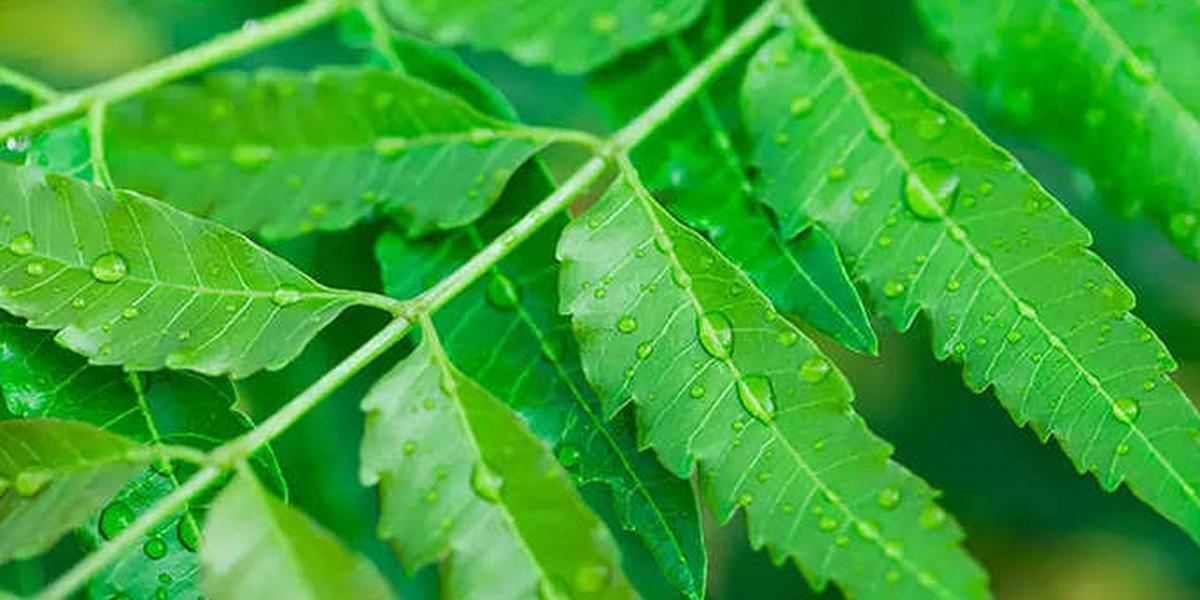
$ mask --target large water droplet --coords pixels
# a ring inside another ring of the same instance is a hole
[[[890,298],[895,298],[901,295],[905,289],[905,284],[899,280],[891,279],[885,283],[882,290],[885,297]]]
[[[143,544],[143,551],[146,557],[152,560],[159,560],[166,556],[168,548],[164,540],[158,537],[152,537]]]
[[[880,506],[887,509],[895,508],[900,503],[901,497],[901,493],[897,488],[890,486],[886,486],[877,494],[877,501]]]
[[[651,341],[643,341],[636,346],[636,356],[640,359],[646,359],[653,351],[653,345]]]
[[[489,282],[486,293],[488,301],[497,308],[504,309],[511,309],[518,303],[520,291],[516,283],[506,276],[499,273],[494,274]]]
[[[557,447],[555,454],[558,460],[564,467],[571,468],[579,464],[582,457],[582,453],[579,447],[573,444],[565,443]]]
[[[1115,400],[1112,407],[1112,411],[1115,417],[1120,421],[1126,423],[1131,423],[1136,420],[1140,413],[1140,408],[1138,402],[1134,399],[1130,397],[1122,397]]]
[[[739,380],[737,385],[739,399],[744,409],[755,418],[768,425],[773,418],[775,407],[772,382],[767,377],[758,375],[750,375]]]
[[[123,257],[119,254],[115,252],[110,252],[97,257],[91,266],[91,272],[93,277],[98,281],[104,283],[114,283],[119,281],[125,277],[128,273],[128,267]]]
[[[730,320],[724,313],[717,311],[708,311],[697,319],[698,336],[702,346],[706,352],[715,358],[724,359],[730,355],[733,339],[733,329]]]
[[[484,463],[477,463],[474,467],[471,474],[471,486],[475,493],[482,499],[488,502],[493,503],[498,502],[503,484],[503,478],[489,469]]]
[[[628,334],[635,332],[638,327],[638,323],[636,317],[629,315],[624,315],[618,320],[617,325],[618,331]]]
[[[109,504],[102,512],[99,519],[99,532],[106,539],[111,539],[120,533],[131,523],[136,519],[136,515],[130,506],[125,502],[118,500]]]
[[[255,145],[237,145],[232,152],[231,158],[235,165],[243,170],[251,172],[260,170],[266,166],[273,158],[275,154],[275,150],[267,146]]]
[[[27,264],[25,270],[28,275],[35,277],[39,277],[45,273],[45,265],[40,262],[34,261]]]
[[[903,190],[906,204],[910,211],[920,218],[930,220],[939,219],[950,210],[959,187],[960,178],[948,161],[940,158],[929,158],[919,162],[913,167],[913,171],[906,176]]]
[[[9,251],[18,256],[27,256],[33,253],[35,246],[35,242],[34,238],[30,232],[22,232],[15,236],[10,242],[8,246]]]
[[[15,478],[13,486],[18,495],[27,498],[35,496],[45,489],[53,479],[53,475],[50,471],[43,469],[32,469],[18,473]]]
[[[292,305],[300,301],[302,297],[301,293],[295,288],[287,285],[283,285],[274,290],[271,296],[271,300],[276,306],[284,307]]]
[[[831,366],[828,360],[820,356],[813,356],[805,361],[801,367],[801,377],[806,381],[812,383],[816,383],[825,379],[831,370]]]

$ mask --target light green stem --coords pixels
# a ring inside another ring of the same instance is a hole
[[[205,489],[226,470],[233,467],[281,434],[329,395],[407,334],[414,323],[436,311],[485,274],[516,247],[563,210],[605,172],[609,160],[633,148],[667,120],[723,68],[771,29],[776,10],[774,2],[768,2],[757,10],[711,54],[687,74],[644,112],[602,144],[601,152],[587,161],[556,190],[464,264],[413,301],[405,304],[402,314],[341,362],[251,431],[213,450],[209,455],[209,464],[174,492],[163,499],[120,534],[72,568],[37,598],[45,600],[64,598],[77,589],[153,526],[183,506],[191,496]],[[581,133],[576,141],[592,143]],[[321,4],[331,6],[337,3],[326,2]]]
[[[60,94],[48,85],[28,75],[0,65],[0,86],[10,87],[30,96],[36,100],[44,102],[51,101],[58,98]]]
[[[254,28],[244,28],[215,38],[208,42],[173,55],[144,67],[85,89],[58,96],[50,102],[32,110],[15,116],[0,123],[0,140],[42,127],[58,120],[84,112],[95,103],[115,103],[174,80],[279,41],[287,39],[321,24],[354,5],[353,0],[312,0],[259,21]]]

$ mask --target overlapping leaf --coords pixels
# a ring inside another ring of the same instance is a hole
[[[43,419],[0,421],[0,562],[31,557],[47,549],[64,534],[84,521],[149,462],[149,454],[139,453],[136,443],[83,423]]]
[[[270,494],[248,471],[243,470],[215,500],[204,526],[205,543],[201,550],[204,588],[208,597],[218,600],[231,600],[247,598],[285,598],[301,600],[321,600],[329,598],[350,598],[368,600],[390,600],[395,598],[387,582],[369,561],[348,551],[339,540],[307,517]]]
[[[474,220],[492,205],[512,172],[549,140],[543,132],[485,116],[458,97],[418,78],[368,67],[318,69],[308,75],[268,69],[251,74],[225,74],[207,79],[202,85],[182,84],[159,89],[138,100],[114,107],[106,128],[109,163],[115,180],[125,186],[153,195],[193,214],[208,217],[240,231],[254,231],[272,239],[293,236],[317,229],[333,230],[345,228],[377,211],[387,214],[419,233],[458,226]]]
[[[582,374],[568,319],[559,316],[555,304],[558,274],[553,249],[565,218],[554,220],[512,252],[498,267],[436,313],[434,321],[443,333],[445,347],[450,359],[472,378],[523,416],[534,433],[553,446],[560,463],[567,468],[586,501],[608,524],[622,551],[622,568],[643,597],[664,597],[678,593],[695,599],[704,595],[706,564],[698,510],[690,485],[667,471],[649,455],[638,451],[631,414],[606,422],[599,414],[595,399]],[[385,233],[376,244],[385,289],[396,298],[414,298],[430,283],[447,275],[480,248],[484,240],[502,231],[553,189],[541,169],[531,168],[515,176],[499,204],[476,224],[441,236],[417,240],[395,233]],[[513,111],[502,96],[452,55],[398,40],[396,48],[409,72],[439,83],[491,114],[513,119]],[[475,334],[481,331],[504,332],[499,339]]]
[[[935,355],[964,362],[967,385],[979,392],[990,385],[1018,424],[1030,423],[1042,437],[1054,435],[1079,469],[1092,471],[1107,490],[1125,481],[1133,492],[1200,541],[1200,414],[1168,374],[1176,365],[1154,333],[1131,313],[1134,295],[1098,257],[1087,249],[1091,235],[1005,152],[990,142],[965,118],[907,74],[883,60],[847,50],[827,39],[800,9],[792,11],[801,30],[780,35],[761,50],[752,63],[744,88],[748,122],[757,139],[763,199],[778,212],[789,236],[810,219],[826,226],[853,264],[856,277],[868,286],[876,306],[901,329],[908,328],[921,310],[932,320]],[[798,103],[812,109],[795,112]]]
[[[47,333],[29,330],[6,318],[0,324],[0,390],[5,401],[0,417],[69,419],[90,423],[111,433],[149,445],[176,444],[208,449],[249,430],[252,424],[246,416],[232,407],[235,399],[229,383],[217,383],[189,373],[125,374],[118,369],[88,366],[84,359],[54,344]],[[142,543],[128,550],[89,582],[92,596],[106,598],[123,593],[133,597],[152,597],[162,589],[172,598],[199,595],[198,566],[199,521],[204,501],[196,498],[187,510],[151,528]],[[189,466],[164,462],[143,470],[79,530],[86,545],[93,547],[116,535],[159,499],[173,491],[194,469]],[[283,490],[283,480],[269,447],[253,456],[252,463],[273,488]]]
[[[616,547],[602,522],[592,514],[550,452],[505,405],[450,364],[430,322],[424,321],[422,345],[377,383],[362,404],[367,416],[362,452],[363,482],[380,486],[382,513],[379,535],[391,541],[406,565],[415,568],[445,557],[443,592],[447,598],[631,598],[636,596],[619,568]]]
[[[520,62],[548,66],[560,71],[575,73],[588,70],[613,58],[624,50],[645,44],[658,37],[681,29],[701,13],[705,0],[581,0],[565,3],[549,0],[521,0],[515,3],[497,3],[484,0],[383,0],[382,5],[388,17],[402,27],[427,34],[442,44],[468,44],[480,48],[502,50]]]
[[[957,70],[971,77],[986,91],[989,110],[1028,135],[1047,139],[1089,170],[1102,196],[1126,215],[1144,213],[1155,219],[1184,253],[1200,259],[1200,196],[1196,192],[1196,174],[1200,166],[1200,9],[1193,0],[1072,0],[1000,1],[922,0],[916,4],[933,32],[949,46],[948,53]]]
[[[369,295],[328,289],[238,234],[130,191],[109,192],[73,179],[35,169],[0,165],[0,240],[7,245],[0,258],[0,307],[29,320],[29,327],[58,330],[58,341],[97,364],[120,364],[129,369],[183,368],[210,374],[247,375],[263,368],[279,368],[298,354],[309,339],[353,303],[380,303]]]
[[[983,573],[959,546],[961,531],[933,501],[934,493],[925,483],[889,459],[890,447],[870,432],[851,406],[852,393],[844,378],[806,337],[778,313],[745,276],[703,239],[670,217],[639,185],[622,176],[599,203],[567,228],[560,243],[562,311],[572,314],[586,373],[610,415],[629,402],[637,406],[640,435],[670,469],[686,476],[698,461],[705,495],[719,516],[726,520],[739,505],[747,512],[751,541],[757,547],[765,544],[777,560],[794,559],[817,587],[831,579],[857,598],[986,597]]]
[[[773,225],[766,209],[753,201],[744,152],[745,133],[737,116],[737,70],[732,68],[729,74],[701,92],[633,151],[632,160],[646,176],[646,184],[668,200],[666,208],[713,242],[727,256],[740,266],[771,299],[780,311],[803,320],[856,351],[874,353],[878,343],[858,293],[851,284],[834,244],[820,227],[793,241],[783,239]],[[725,3],[715,7],[686,37],[678,35],[618,63],[592,77],[590,87],[607,108],[614,125],[627,121],[691,68],[693,48],[703,49],[720,41],[730,25],[724,21],[738,16],[728,14]]]

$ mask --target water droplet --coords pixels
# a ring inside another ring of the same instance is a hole
[[[35,246],[35,242],[34,238],[30,232],[23,232],[16,235],[10,242],[8,246],[9,251],[18,256],[27,256],[33,253]]]
[[[827,515],[821,518],[818,522],[819,529],[823,531],[832,531],[837,528],[839,523],[835,517]]]
[[[565,443],[556,448],[556,456],[559,462],[565,467],[570,468],[579,464],[582,457],[582,453],[579,447],[573,444]]]
[[[900,491],[894,487],[887,486],[878,492],[877,501],[880,506],[886,509],[894,508],[900,503],[901,497]]]
[[[693,384],[689,390],[689,394],[691,398],[698,399],[702,398],[705,395],[706,391],[704,386],[700,384]]]
[[[1126,423],[1131,423],[1139,417],[1140,407],[1135,399],[1128,397],[1122,397],[1117,399],[1113,402],[1112,411],[1115,417],[1120,421]]]
[[[860,204],[865,204],[870,200],[871,194],[871,190],[866,187],[856,187],[852,193],[852,198],[855,203]]]
[[[131,319],[135,318],[140,314],[140,310],[135,306],[128,306],[122,310],[121,316],[125,319]]]
[[[111,539],[120,533],[131,523],[137,518],[130,506],[126,503],[118,500],[111,503],[102,511],[99,520],[99,532],[106,539]]]
[[[34,261],[27,264],[25,270],[28,275],[36,277],[43,275],[45,272],[45,266],[40,262]]]
[[[801,376],[803,380],[812,383],[817,383],[825,379],[831,371],[832,367],[828,360],[821,356],[813,356],[806,360],[801,367]]]
[[[807,96],[802,96],[794,99],[790,105],[790,110],[793,115],[800,116],[808,114],[813,109],[813,100]]]
[[[91,267],[92,276],[98,281],[104,283],[114,283],[123,279],[128,273],[128,267],[123,257],[119,254],[115,252],[109,252],[96,258]]]
[[[994,190],[995,186],[993,182],[988,179],[984,179],[979,183],[978,188],[978,192],[980,196],[989,196]]]
[[[177,537],[181,545],[187,550],[191,552],[197,551],[200,540],[200,528],[195,519],[191,515],[186,515],[179,520],[176,530]]]
[[[599,12],[592,15],[591,20],[591,26],[593,30],[599,33],[610,33],[616,30],[618,23],[618,19],[613,13],[607,12]]]
[[[1140,83],[1145,84],[1153,83],[1157,77],[1156,68],[1148,58],[1136,56],[1130,53],[1123,61],[1123,65],[1127,73]]]
[[[901,573],[898,571],[893,569],[888,571],[885,575],[885,581],[890,584],[894,584],[898,582],[901,578]]]
[[[16,475],[13,486],[18,495],[27,498],[35,496],[45,489],[53,479],[53,475],[50,471],[43,469],[30,469],[32,470],[21,471]]]
[[[519,301],[520,290],[516,284],[508,277],[499,273],[495,273],[489,282],[486,294],[488,300],[494,307],[502,309],[510,309],[517,305]]]
[[[961,283],[956,279],[952,279],[947,282],[946,286],[946,290],[950,292],[954,292],[958,291],[961,287]]]
[[[574,586],[577,591],[584,594],[589,594],[597,592],[603,589],[608,583],[611,573],[608,565],[596,564],[578,568],[574,576]]]
[[[927,158],[914,165],[912,172],[906,175],[904,185],[904,195],[907,207],[917,217],[928,220],[939,219],[950,210],[959,186],[960,178],[948,161],[940,158]]]
[[[474,467],[471,474],[471,485],[476,494],[482,499],[490,503],[498,502],[503,484],[503,478],[489,469],[484,463],[477,463]]]
[[[940,507],[934,504],[929,504],[923,509],[919,518],[919,522],[922,527],[926,529],[934,529],[940,527],[946,522],[947,516],[944,510]]]
[[[876,539],[879,535],[878,526],[869,520],[862,520],[855,523],[855,529],[864,539]]]
[[[81,297],[76,297],[78,298],[73,299],[71,303],[72,307],[76,309],[82,309],[86,307],[87,303],[85,299]]]
[[[1023,334],[1018,330],[1015,329],[1008,332],[1006,336],[1006,340],[1011,343],[1017,343],[1023,338]]]
[[[271,301],[276,305],[280,307],[284,307],[292,305],[300,301],[301,297],[301,293],[293,286],[283,285],[274,290],[271,296]]]
[[[648,357],[653,351],[653,344],[649,341],[643,341],[637,345],[636,350],[635,350],[637,358],[644,359]]]
[[[709,311],[697,319],[698,336],[702,346],[708,354],[717,359],[725,359],[730,355],[733,338],[733,329],[729,318],[723,313],[719,311]]]
[[[832,181],[840,181],[846,178],[847,172],[845,167],[841,164],[830,167],[827,173],[828,178]]]
[[[901,295],[905,289],[905,284],[899,280],[891,279],[885,283],[882,290],[885,297],[890,298],[895,298]]]
[[[235,165],[244,171],[251,172],[261,170],[274,158],[275,150],[267,146],[255,145],[238,145],[232,150],[231,158]]]
[[[159,560],[166,556],[167,552],[167,545],[160,537],[152,537],[143,544],[143,551],[146,557],[150,558],[152,560]]]
[[[785,347],[790,347],[796,344],[799,340],[799,334],[793,329],[789,329],[791,328],[780,331],[777,337],[780,344]]]
[[[1125,443],[1120,443],[1116,448],[1117,455],[1123,456],[1129,453],[1130,449],[1129,445]]]
[[[761,422],[769,424],[773,418],[775,407],[772,382],[766,376],[750,375],[739,380],[737,386],[739,399],[744,409],[752,416]]]
[[[629,315],[624,315],[617,321],[617,329],[622,333],[630,334],[636,331],[638,327],[638,323],[636,317]]]
[[[946,116],[941,112],[934,110],[925,110],[921,115],[918,121],[916,130],[918,137],[925,141],[934,141],[938,139],[945,133],[947,122]]]

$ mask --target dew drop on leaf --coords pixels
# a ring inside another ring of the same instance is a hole
[[[836,518],[828,515],[822,517],[818,522],[819,529],[823,531],[832,531],[837,528],[839,523]]]
[[[905,284],[899,280],[891,279],[885,283],[882,290],[885,297],[890,298],[895,298],[901,295],[905,289]]]
[[[9,251],[18,256],[27,256],[33,253],[35,246],[35,240],[31,233],[27,232],[22,232],[15,236],[10,242],[8,246]]]
[[[136,516],[130,506],[124,501],[116,500],[105,507],[101,513],[98,526],[100,534],[106,539],[111,539],[120,533],[131,523],[135,520]]]
[[[1120,421],[1126,423],[1132,423],[1138,416],[1140,412],[1139,404],[1133,398],[1127,397],[1120,397],[1115,400],[1112,407],[1112,411],[1115,417]]]
[[[231,159],[237,167],[248,172],[258,171],[265,167],[273,158],[275,154],[274,150],[270,147],[257,145],[239,145],[234,148],[231,155]]]
[[[41,262],[34,261],[27,264],[25,270],[28,275],[35,277],[42,276],[45,272],[45,267]]]
[[[906,175],[903,193],[906,205],[911,212],[919,218],[929,220],[936,220],[949,212],[959,188],[960,178],[950,163],[943,159],[934,157],[922,160],[916,164],[911,172]]]
[[[825,379],[831,370],[831,366],[828,360],[820,356],[813,356],[805,361],[801,367],[801,376],[803,380],[812,383],[816,383]]]
[[[724,359],[729,356],[733,340],[733,329],[730,320],[722,311],[710,311],[697,318],[698,336],[702,346],[707,353],[716,359]]]
[[[805,115],[812,111],[813,103],[811,97],[805,96],[794,98],[790,105],[790,111],[793,115],[800,116]]]
[[[900,491],[894,487],[886,486],[877,494],[877,501],[880,506],[886,509],[895,508],[900,503],[901,497]]]
[[[790,347],[796,344],[799,340],[799,334],[791,328],[780,331],[777,337],[780,344],[785,347]]]
[[[128,273],[128,267],[123,257],[119,254],[115,252],[110,252],[97,257],[91,266],[91,275],[98,281],[104,283],[114,283],[123,279]]]
[[[152,537],[143,544],[143,551],[146,557],[152,560],[159,560],[166,556],[168,548],[164,540],[158,537]]]
[[[623,333],[630,334],[636,331],[638,327],[638,323],[636,317],[629,315],[624,315],[617,321],[617,330]]]
[[[750,375],[739,380],[737,386],[739,399],[744,409],[756,419],[765,424],[769,424],[773,418],[775,408],[772,383],[767,377],[759,375]]]
[[[477,463],[472,470],[470,483],[473,490],[480,498],[490,503],[498,502],[503,484],[503,478],[492,471],[488,467],[482,463]]]
[[[704,386],[700,384],[693,384],[689,390],[689,396],[695,399],[701,398],[705,395],[706,391]]]
[[[945,523],[946,519],[946,513],[942,508],[934,504],[929,504],[923,509],[919,518],[919,522],[922,527],[926,529],[934,529],[939,527]]]
[[[15,491],[19,496],[27,498],[35,496],[45,489],[53,479],[53,475],[50,471],[42,469],[34,469],[20,472],[16,475],[13,486]]]
[[[923,112],[920,117],[917,124],[917,134],[920,139],[928,142],[937,140],[945,133],[947,120],[946,116],[942,113],[938,111],[930,109]]]
[[[275,289],[271,296],[271,300],[276,306],[284,307],[292,305],[298,302],[301,298],[301,293],[296,289],[290,286],[284,285]]]
[[[653,351],[653,344],[649,341],[643,341],[636,346],[636,356],[640,359],[646,359]]]
[[[506,276],[499,273],[494,274],[489,282],[486,293],[487,298],[490,304],[499,309],[510,309],[518,304],[520,291],[516,283]]]
[[[560,463],[565,467],[570,468],[579,464],[582,456],[582,453],[578,446],[568,443],[564,443],[556,448],[556,457]]]

